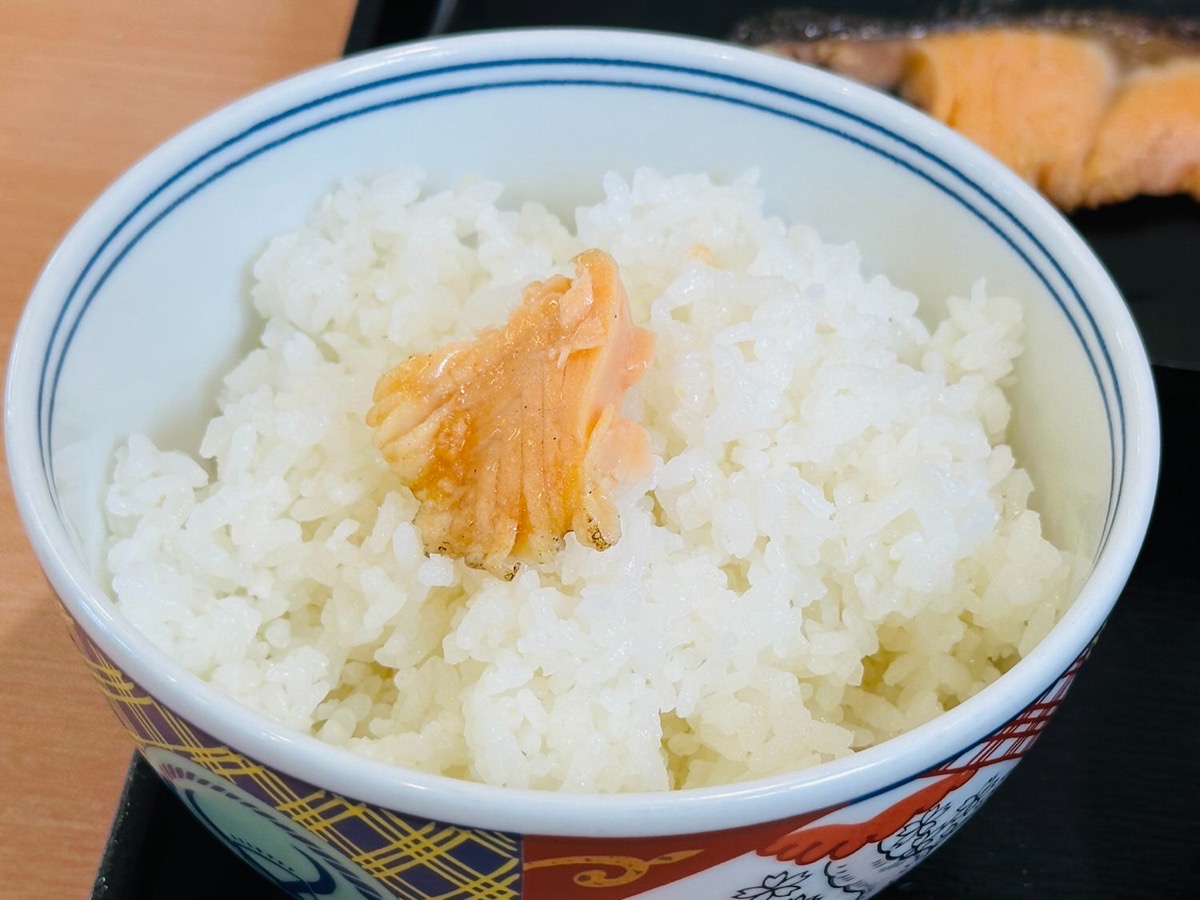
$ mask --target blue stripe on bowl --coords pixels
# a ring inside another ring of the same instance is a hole
[[[931,151],[883,126],[808,95],[747,78],[682,66],[628,59],[584,57],[513,58],[440,67],[379,79],[325,95],[262,119],[197,156],[145,195],[103,239],[71,287],[53,326],[38,388],[39,449],[49,490],[55,503],[52,423],[57,389],[65,360],[79,326],[103,284],[135,245],[171,212],[207,186],[248,161],[293,140],[353,118],[393,107],[454,95],[510,88],[547,87],[603,87],[673,93],[744,107],[808,126],[859,146],[915,174],[957,202],[1003,240],[1033,271],[1068,319],[1083,348],[1103,396],[1112,462],[1108,505],[1099,547],[1106,541],[1120,497],[1126,440],[1124,403],[1109,350],[1077,287],[1029,228],[983,186]],[[166,201],[166,192],[204,164],[258,136],[271,127],[337,101],[407,83],[460,73],[556,66],[592,66],[643,73],[656,72],[693,77],[707,83],[748,88],[799,103],[862,128],[914,153],[931,166],[925,170],[882,147],[841,129],[769,104],[720,92],[627,78],[539,78],[492,81],[413,93],[363,105],[308,124],[252,147]],[[82,298],[78,299],[90,275],[110,248],[114,254]],[[166,202],[149,220],[132,231],[135,220],[161,198]],[[1014,231],[1028,241],[1042,258],[1040,265],[1015,242]],[[1054,286],[1045,266],[1065,285],[1072,303],[1068,303]],[[982,205],[966,196],[963,189],[982,198]],[[954,187],[935,176],[935,171],[958,184]],[[1096,353],[1087,339],[1095,340]]]

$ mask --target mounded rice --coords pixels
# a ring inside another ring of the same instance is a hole
[[[752,175],[723,186],[697,174],[668,177],[643,169],[630,180],[606,175],[601,202],[577,211],[573,229],[536,204],[499,205],[502,185],[478,179],[433,192],[414,171],[338,186],[300,229],[272,241],[254,267],[253,303],[264,320],[260,344],[228,376],[198,453],[161,449],[139,434],[118,451],[105,506],[113,535],[107,562],[120,609],[166,653],[222,691],[273,719],[371,758],[493,784],[575,791],[664,790],[762,777],[838,758],[928,721],[993,681],[1044,636],[1068,601],[1071,560],[1044,540],[1030,481],[1005,442],[1013,364],[1021,349],[1021,306],[976,284],[931,327],[917,317],[918,297],[862,272],[855,247],[826,245],[811,229],[766,216]],[[637,323],[657,333],[655,367],[626,397],[626,413],[649,429],[657,462],[649,480],[620,490],[622,540],[603,553],[568,542],[551,567],[524,567],[510,583],[423,551],[412,520],[416,504],[375,452],[364,418],[377,377],[404,358],[504,321],[526,282],[572,271],[571,256],[595,245],[618,259]]]

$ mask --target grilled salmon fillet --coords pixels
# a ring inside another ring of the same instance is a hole
[[[966,136],[1000,159],[1064,210],[1110,204],[1141,195],[1189,194],[1200,200],[1200,22],[1163,20],[1109,13],[1053,12],[1023,19],[992,16],[984,19],[922,23],[825,16],[797,9],[741,24],[734,38],[769,51],[823,67],[895,93]]]

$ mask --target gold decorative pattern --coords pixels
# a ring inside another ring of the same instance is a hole
[[[563,866],[601,866],[607,868],[591,868],[577,873],[572,880],[581,887],[598,888],[618,886],[633,883],[647,874],[653,866],[669,864],[690,858],[704,851],[697,849],[671,852],[649,859],[641,859],[633,856],[619,855],[602,856],[598,855],[582,855],[530,861],[526,863],[526,869]],[[618,871],[614,874],[609,872],[613,869]]]
[[[319,789],[274,771],[208,736],[156,701],[130,679],[72,622],[72,635],[109,704],[142,751],[154,748],[179,754],[216,776],[227,779],[337,850],[402,900],[517,900],[520,896],[521,865],[519,836],[506,833],[463,828],[399,814]]]

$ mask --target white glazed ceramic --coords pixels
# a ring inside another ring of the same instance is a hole
[[[597,897],[867,896],[921,860],[980,804],[1038,735],[1126,581],[1147,525],[1158,467],[1157,415],[1148,361],[1126,307],[1091,253],[1060,216],[1002,166],[934,122],[882,95],[796,64],[718,43],[638,33],[545,30],[481,34],[414,44],[348,59],[266,89],[200,122],[150,155],[102,195],[64,240],[32,294],[11,355],[5,419],[11,475],[27,531],[102,688],[148,760],[205,823],[253,866],[298,896]],[[249,263],[270,236],[294,226],[338,178],[418,165],[438,184],[473,173],[505,181],[511,198],[536,198],[561,211],[597,199],[600,173],[651,165],[668,172],[703,169],[725,178],[758,168],[771,211],[816,225],[828,239],[858,241],[866,266],[923,295],[963,294],[975,279],[1024,300],[1028,325],[1013,427],[1016,450],[1040,487],[1037,498],[1053,537],[1094,557],[1094,570],[1063,620],[1040,646],[999,681],[940,719],[854,757],[795,774],[726,787],[658,795],[570,796],[487,787],[386,767],[291,732],[235,705],[169,662],[120,616],[94,574],[103,539],[100,496],[115,442],[131,431],[147,431],[164,444],[194,446],[221,374],[244,348],[253,324],[245,294]]]

